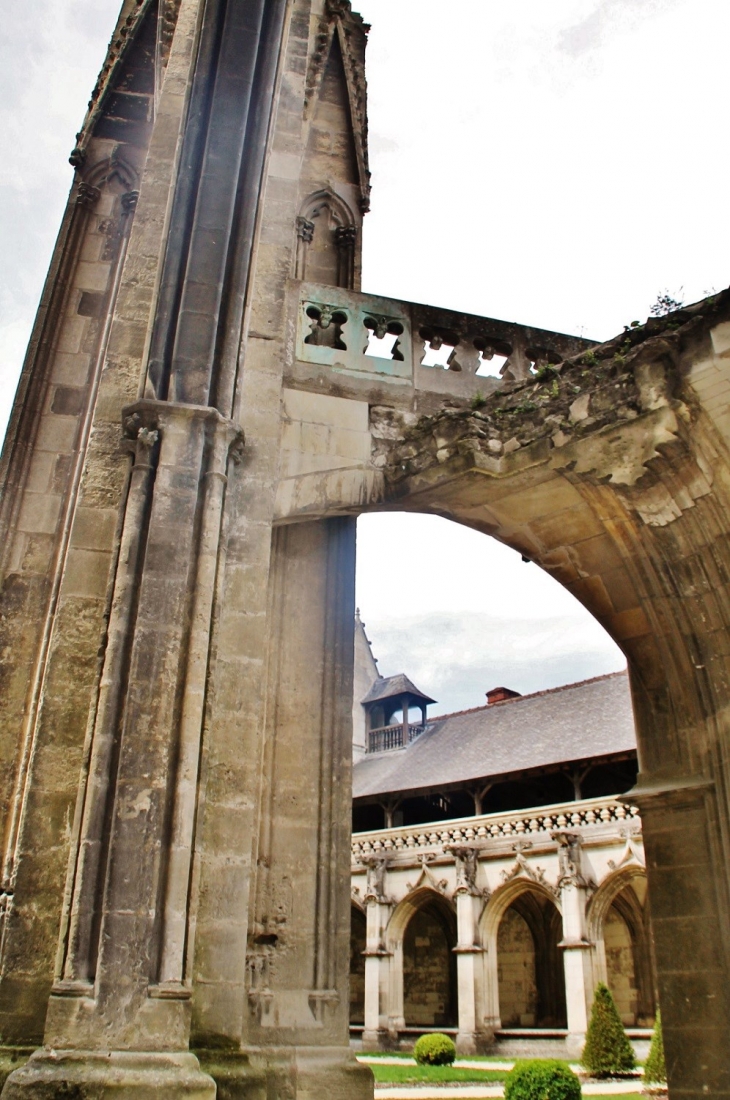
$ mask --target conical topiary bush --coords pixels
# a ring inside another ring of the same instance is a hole
[[[645,1065],[644,1080],[645,1084],[664,1084],[666,1080],[666,1069],[660,1011],[658,1009],[648,1057]]]
[[[629,1072],[636,1067],[636,1060],[633,1049],[626,1034],[611,993],[605,983],[599,983],[596,989],[586,1040],[581,1059],[581,1066],[593,1076],[601,1078]]]

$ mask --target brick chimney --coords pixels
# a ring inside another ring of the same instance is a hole
[[[505,687],[501,686],[487,691],[486,695],[487,701],[487,705],[491,705],[497,703],[513,698],[520,697],[521,693]]]

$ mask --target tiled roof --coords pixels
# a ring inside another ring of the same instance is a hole
[[[361,702],[365,704],[408,694],[427,703],[435,703],[436,701],[418,689],[404,673],[389,677],[381,677],[377,679]]]
[[[620,672],[430,720],[425,732],[406,748],[366,756],[354,765],[353,798],[392,792],[423,789],[548,766],[567,761],[576,761],[631,751],[636,743],[627,672]]]

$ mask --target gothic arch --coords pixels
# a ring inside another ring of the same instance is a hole
[[[455,927],[456,913],[455,908],[449,899],[432,887],[428,886],[421,886],[411,891],[397,904],[392,913],[386,929],[386,937],[389,949],[393,949],[402,944],[404,935],[412,917],[425,906],[431,904],[440,907],[448,918],[453,921]]]
[[[455,908],[450,900],[434,888],[421,886],[410,892],[395,908],[386,929],[386,945],[393,957],[389,995],[390,1015],[397,1030],[413,1024],[417,1026],[429,1026],[424,1004],[414,1004],[413,990],[417,988],[422,1002],[424,993],[436,1008],[433,1019],[436,1026],[448,1026],[456,1023],[457,1004],[456,983],[456,958],[453,952],[457,939]],[[409,932],[415,932],[415,923],[424,915],[432,918],[430,924],[440,924],[442,936],[434,936],[438,943],[426,946],[422,959],[414,951],[414,944],[409,943]],[[424,963],[428,964],[431,974],[417,973]]]
[[[354,288],[356,281],[357,259],[359,255],[361,218],[355,215],[347,202],[329,188],[322,188],[308,195],[302,203],[296,223],[295,277],[302,280],[307,279],[339,287]]]
[[[602,927],[611,906],[620,894],[637,879],[646,880],[646,870],[637,864],[633,864],[611,872],[601,883],[589,902],[586,913],[588,938],[593,941],[600,937]]]
[[[534,947],[535,961],[535,980],[537,988],[535,1026],[564,1026],[565,1014],[565,989],[561,958],[556,946],[562,935],[561,909],[557,898],[548,886],[524,876],[519,876],[499,887],[490,898],[479,920],[479,935],[484,948],[486,1007],[486,1016],[492,1027],[502,1027],[500,996],[500,960],[499,941],[502,922],[513,908],[529,929]]]
[[[547,886],[532,880],[525,876],[518,876],[498,887],[492,894],[484,908],[479,921],[479,930],[482,943],[489,951],[495,940],[501,920],[506,911],[521,894],[531,892],[552,903],[558,912],[561,912],[559,900]]]
[[[607,925],[612,915],[618,917],[625,927],[629,937],[632,977],[636,993],[635,1009],[630,1010],[635,1018],[627,1022],[640,1026],[651,1026],[655,1017],[656,1005],[656,980],[647,903],[642,903],[634,887],[639,883],[646,884],[646,873],[640,866],[634,865],[617,870],[605,879],[592,899],[587,912],[588,935],[595,947],[596,981],[605,981],[617,996],[606,946]]]
[[[100,189],[108,185],[115,190],[127,192],[139,189],[139,175],[132,165],[123,157],[116,153],[111,156],[99,160],[85,170],[83,174],[83,183]]]

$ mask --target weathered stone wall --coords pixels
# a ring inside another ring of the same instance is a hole
[[[637,1021],[637,995],[633,948],[631,934],[624,919],[613,906],[609,911],[604,926],[604,936],[609,987],[623,1022],[626,1026],[635,1026]]]
[[[457,1021],[457,1007],[455,1003],[455,961],[452,951],[456,941],[444,919],[433,907],[427,906],[418,910],[410,920],[405,934],[403,952],[404,1012],[406,1026],[416,1027],[454,1026]]]
[[[499,987],[499,1005],[502,1027],[535,1027],[537,1023],[537,991],[535,961],[535,947],[531,932],[525,919],[511,906],[504,915],[500,924],[497,940]]]

